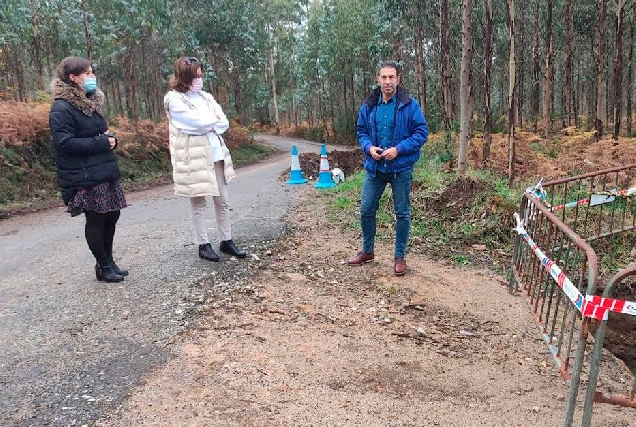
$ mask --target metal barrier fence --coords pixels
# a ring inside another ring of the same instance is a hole
[[[636,165],[630,165],[554,181],[529,188],[523,196],[518,217],[518,237],[513,254],[512,272],[509,286],[511,292],[518,291],[525,294],[538,324],[542,336],[561,374],[570,384],[564,426],[572,426],[583,366],[586,362],[590,367],[581,425],[590,426],[593,405],[595,401],[636,407],[633,398],[636,382],[630,397],[610,396],[597,392],[596,388],[607,321],[606,310],[587,300],[597,292],[598,272],[597,255],[588,242],[632,230],[636,223],[636,206],[631,197],[636,194]],[[605,296],[610,297],[617,284],[627,277],[636,275],[636,267],[630,267],[616,274],[605,288]],[[591,318],[599,319],[600,323],[596,331],[592,356],[586,360],[586,348]]]

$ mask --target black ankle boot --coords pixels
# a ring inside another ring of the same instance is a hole
[[[123,281],[124,277],[114,271],[112,265],[108,264],[103,267],[98,263],[95,267],[96,276],[97,280],[111,283]]]
[[[219,257],[214,251],[212,248],[210,243],[205,244],[199,245],[199,256],[200,258],[215,262],[218,262],[220,258]]]
[[[110,264],[114,272],[122,276],[126,276],[129,274],[128,270],[122,269],[116,265],[116,264],[111,258],[111,260]]]
[[[247,256],[247,252],[245,250],[238,248],[232,240],[220,241],[220,251],[227,254],[234,256],[238,258],[244,258]]]

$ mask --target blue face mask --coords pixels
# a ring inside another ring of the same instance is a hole
[[[83,81],[83,85],[82,86],[83,90],[87,93],[91,93],[96,91],[97,86],[96,77],[85,77]]]

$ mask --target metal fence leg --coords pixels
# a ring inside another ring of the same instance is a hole
[[[572,427],[574,415],[577,399],[582,369],[584,361],[585,352],[589,319],[584,318],[582,322],[581,329],[575,362],[572,372],[572,376],[570,382],[570,387],[566,409],[566,414],[564,423],[564,427]]]
[[[608,320],[600,321],[599,327],[595,335],[595,344],[593,353],[590,362],[590,370],[583,412],[582,427],[589,427],[592,419],[592,412],[598,377],[602,355],[603,344]]]

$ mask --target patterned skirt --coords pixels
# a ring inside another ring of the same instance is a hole
[[[119,210],[127,206],[120,180],[113,181],[101,183],[89,189],[81,189],[72,197],[67,206],[67,210],[73,217],[81,214],[86,211],[90,211],[100,213],[105,213]]]

